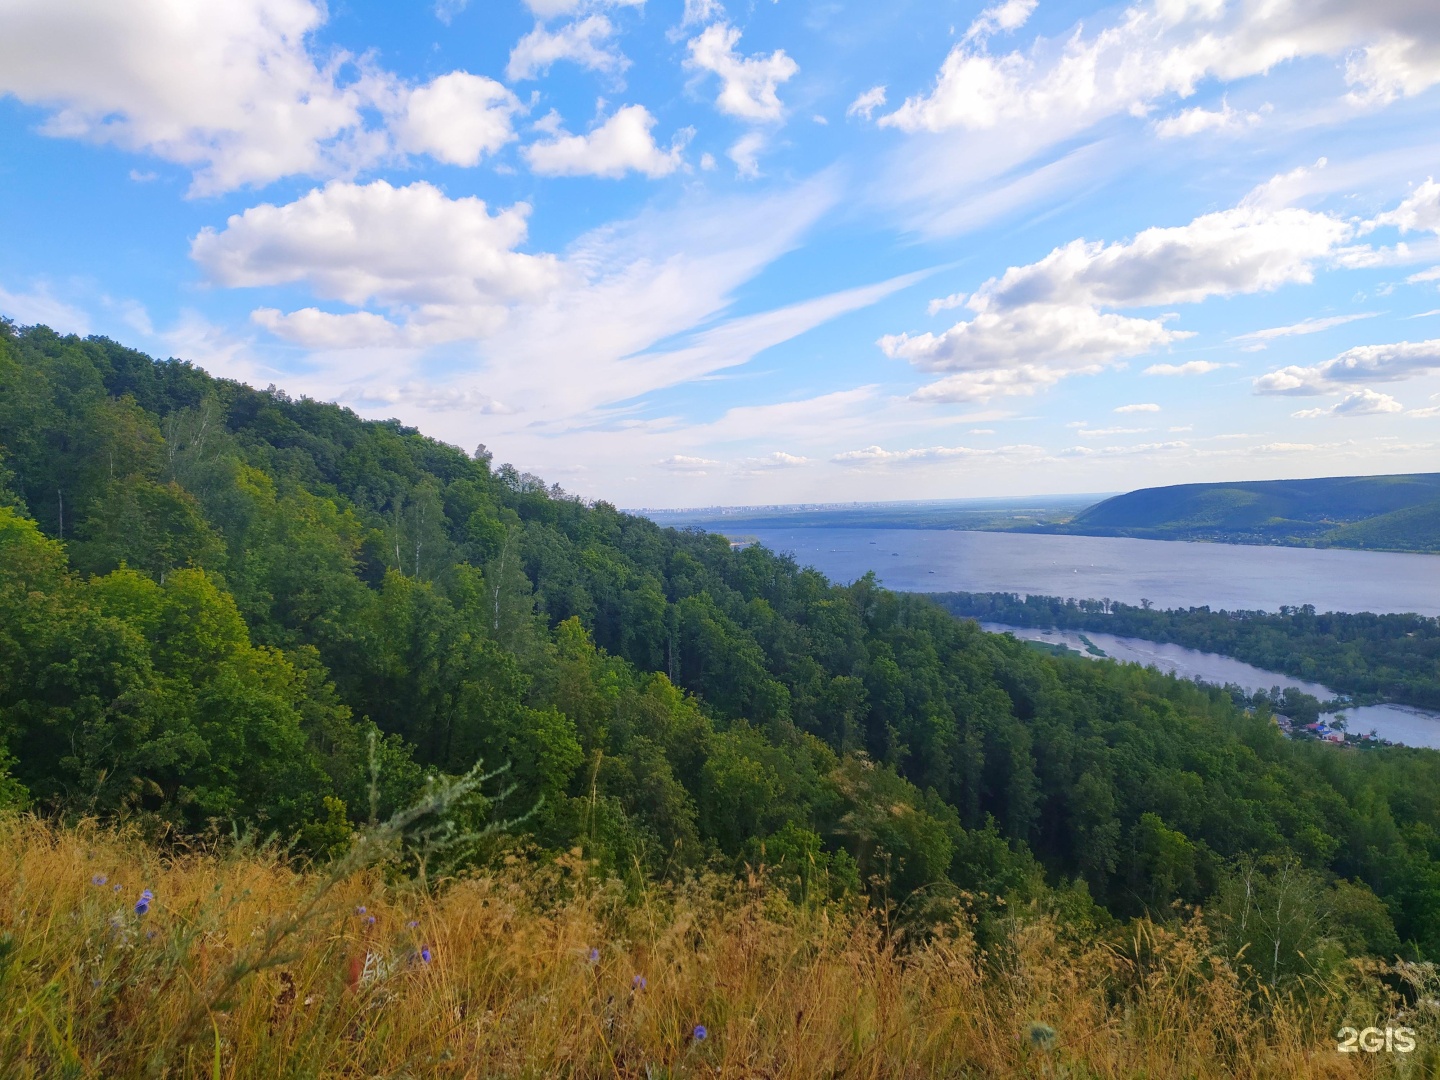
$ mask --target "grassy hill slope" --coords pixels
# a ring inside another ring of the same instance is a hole
[[[1177,924],[1078,929],[1054,909],[1021,910],[981,922],[962,910],[945,933],[915,940],[885,932],[861,910],[790,898],[763,870],[743,882],[710,876],[676,890],[647,889],[643,903],[625,904],[574,860],[538,870],[521,864],[477,875],[443,890],[413,888],[379,874],[298,873],[267,851],[165,859],[128,834],[66,830],[0,816],[0,897],[10,910],[0,1011],[0,1074],[11,1080],[108,1080],[119,1077],[567,1077],[584,1080],[963,1078],[1147,1077],[1151,1080],[1308,1080],[1431,1075],[1440,1064],[1440,1012],[1416,1008],[1406,1020],[1417,1043],[1411,1054],[1374,1054],[1376,1069],[1334,1050],[1341,1025],[1384,1027],[1404,1001],[1440,991],[1431,966],[1384,962],[1306,993],[1252,993],[1212,956],[1208,928],[1190,911]],[[131,907],[141,885],[153,889],[154,903],[142,916]]]

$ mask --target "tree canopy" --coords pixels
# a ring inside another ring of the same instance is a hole
[[[36,327],[0,333],[0,763],[8,767],[0,798],[60,814],[129,815],[191,833],[247,821],[307,844],[335,817],[369,817],[372,744],[382,812],[412,796],[426,775],[508,763],[520,803],[539,807],[522,825],[541,852],[581,846],[606,867],[664,877],[712,863],[773,865],[805,886],[902,897],[939,886],[1003,893],[1078,888],[1117,916],[1233,895],[1238,873],[1303,873],[1316,896],[1367,916],[1369,940],[1440,958],[1440,754],[1397,748],[1364,754],[1284,740],[1265,716],[1238,710],[1227,695],[1139,668],[1047,657],[916,597],[887,592],[869,578],[841,585],[759,546],[733,552],[723,537],[673,529],[568,495],[527,473],[337,406],[213,378],[182,360],[157,361],[102,338],[76,339]]]

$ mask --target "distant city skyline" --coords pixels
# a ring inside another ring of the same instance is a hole
[[[412,7],[365,0],[218,0],[192,9],[155,0],[0,0],[0,315],[192,360],[214,374],[332,401],[495,457],[581,495],[649,509],[1071,495],[1186,482],[1431,471],[1440,467],[1440,6],[1396,0],[1140,0],[1127,6],[1056,0],[864,4],[851,0],[444,0]]]

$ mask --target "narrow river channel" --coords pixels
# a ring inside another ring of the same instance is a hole
[[[1122,662],[1135,662],[1183,677],[1217,685],[1237,684],[1251,693],[1276,686],[1301,690],[1325,701],[1336,696],[1334,691],[1322,685],[1262,669],[1223,655],[1206,653],[1173,644],[1085,631],[1083,635],[1109,658]],[[1406,706],[1386,704],[1343,709],[1350,732],[1362,734],[1374,731],[1380,738],[1405,745],[1440,749],[1440,714]],[[998,623],[980,622],[982,628],[993,633],[1011,633],[1018,638],[1063,645],[1092,658],[1079,631],[1012,627]]]

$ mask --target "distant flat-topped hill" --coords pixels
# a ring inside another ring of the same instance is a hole
[[[1141,489],[1106,499],[1080,512],[1068,522],[1041,526],[1042,531],[1104,536],[1343,547],[1398,551],[1440,552],[1440,473],[1178,485]]]

